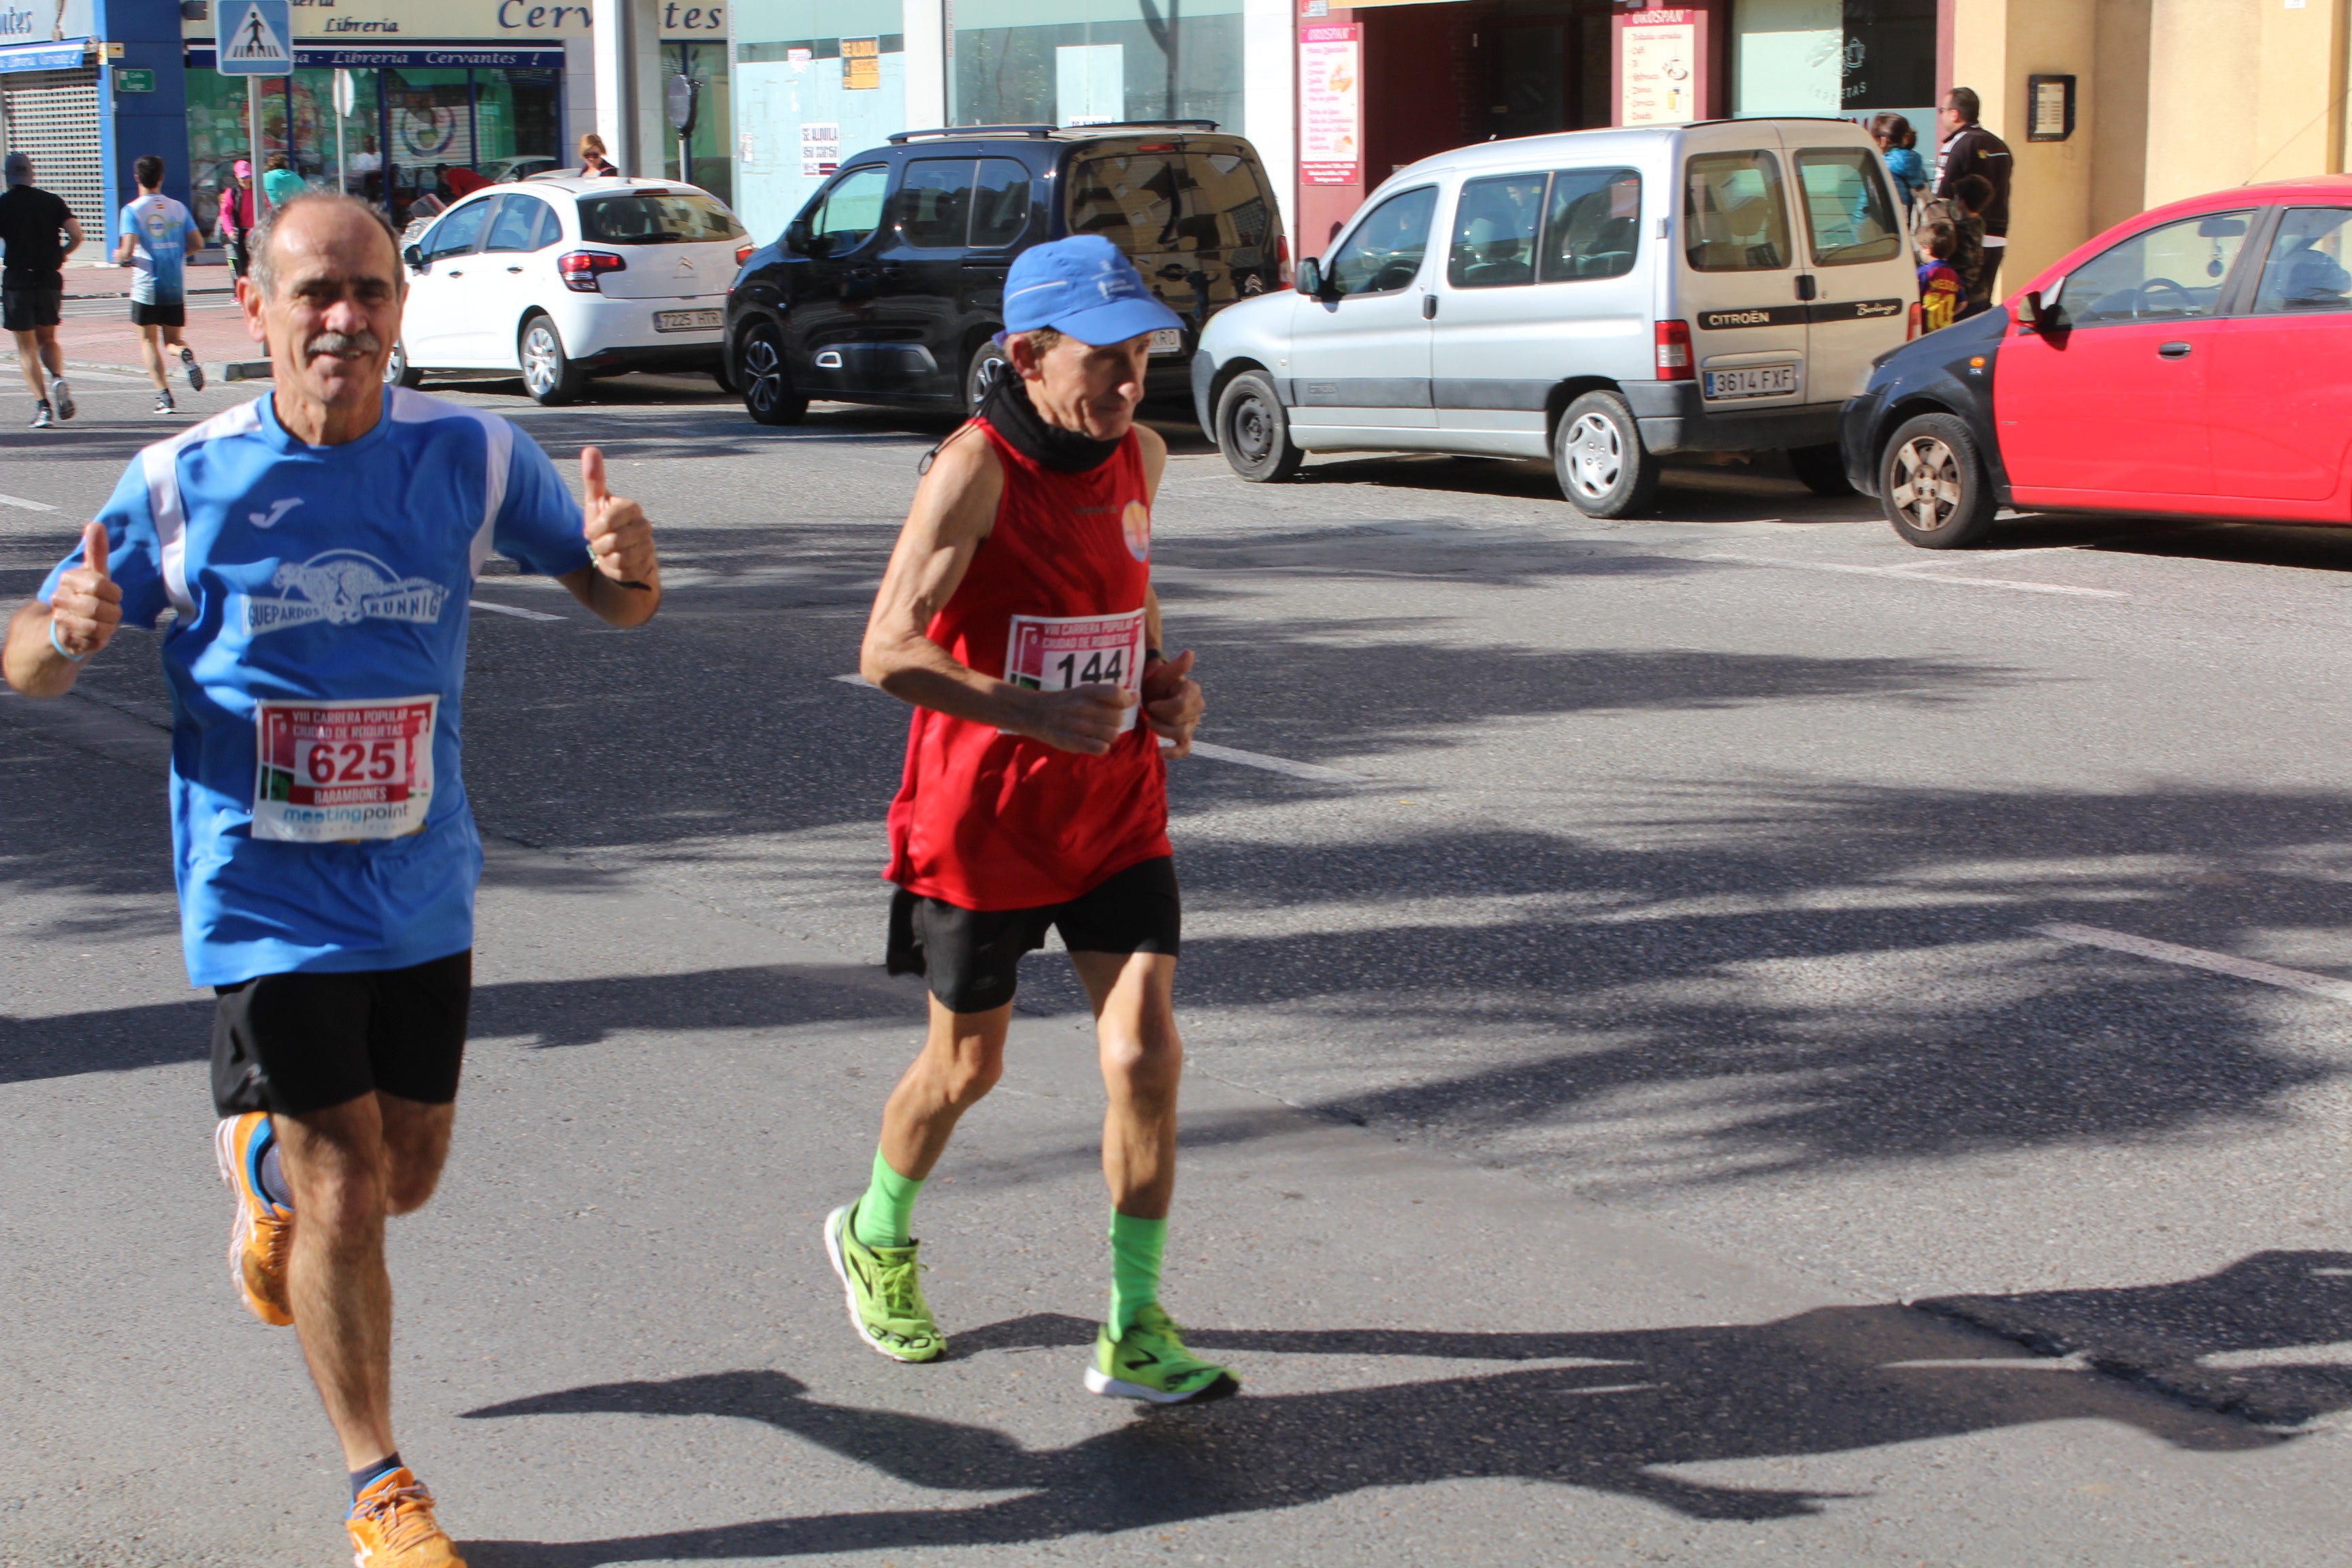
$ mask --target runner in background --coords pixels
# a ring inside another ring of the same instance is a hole
[[[1020,958],[1057,929],[1094,1011],[1109,1105],[1101,1155],[1111,1200],[1112,1292],[1085,1384],[1095,1393],[1166,1404],[1229,1394],[1240,1386],[1230,1372],[1191,1355],[1157,1296],[1173,1188],[1181,1045],[1171,1009],[1181,921],[1161,758],[1186,752],[1203,709],[1190,652],[1162,659],[1159,605],[1150,584],[1150,508],[1167,454],[1159,435],[1134,423],[1152,334],[1181,327],[1111,242],[1089,235],[1032,247],[1013,262],[1003,294],[1011,364],[971,422],[942,446],[917,493],[876,599],[860,658],[865,679],[914,705],[902,787],[890,810],[888,970],[927,977],[929,1037],[888,1100],[866,1194],[828,1215],[823,1238],[861,1339],[894,1360],[927,1363],[946,1349],[919,1285],[911,1208],[960,1120],[1001,1077]]]
[[[24,377],[37,402],[32,428],[46,428],[74,416],[77,408],[63,374],[63,357],[56,335],[62,315],[64,257],[83,241],[79,223],[61,198],[35,185],[33,163],[26,153],[8,152],[3,163],[6,189],[0,195],[0,324],[12,335]]]
[[[205,378],[185,340],[185,262],[202,248],[202,235],[186,206],[160,193],[164,166],[162,158],[150,153],[136,160],[133,170],[142,195],[121,210],[116,264],[134,267],[130,318],[139,331],[143,363],[159,395],[153,412],[166,414],[176,411],[167,380],[165,347],[175,347],[192,391],[202,391]]]
[[[160,648],[175,710],[170,799],[185,956],[192,982],[215,989],[212,1071],[216,1161],[236,1200],[230,1268],[247,1308],[268,1324],[292,1324],[351,1472],[348,1533],[364,1568],[463,1568],[425,1490],[396,1449],[391,1414],[392,1292],[383,1248],[386,1217],[419,1209],[433,1193],[448,1149],[470,1002],[474,897],[483,857],[461,777],[460,712],[472,576],[493,550],[561,581],[588,610],[615,626],[642,625],[661,602],[651,529],[637,503],[609,495],[600,453],[583,451],[585,513],[532,439],[501,417],[382,384],[400,327],[404,272],[383,214],[348,196],[317,194],[290,202],[255,237],[253,276],[239,287],[247,331],[272,354],[273,391],[141,452],[81,542],[9,623],[0,669],[27,697],[60,696],[124,624],[147,627],[176,610]],[[246,1473],[238,1484],[282,1486],[279,1474]]]
[[[253,189],[251,163],[241,158],[234,163],[230,183],[221,189],[217,228],[231,270],[233,282],[245,277],[249,268],[248,237],[256,223],[256,198]]]

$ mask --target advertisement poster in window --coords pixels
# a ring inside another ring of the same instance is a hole
[[[1699,117],[1698,95],[1701,47],[1697,19],[1690,10],[1651,10],[1631,14],[1621,20],[1619,30],[1619,125],[1685,123]]]
[[[1302,30],[1300,47],[1300,173],[1302,183],[1314,185],[1349,185],[1362,183],[1361,28],[1360,25],[1308,26]]]
[[[804,122],[801,127],[801,174],[803,178],[819,178],[831,175],[837,168],[840,157],[840,125],[836,122]]]

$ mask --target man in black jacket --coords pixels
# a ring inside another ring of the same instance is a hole
[[[1971,175],[1981,176],[1992,188],[1991,199],[1978,211],[1984,224],[1984,274],[1979,285],[1984,295],[1991,296],[2007,245],[2013,158],[2009,145],[1979,124],[1980,100],[1974,89],[1957,86],[1948,91],[1937,119],[1943,134],[1936,187],[1937,196],[1956,200],[1960,181]]]

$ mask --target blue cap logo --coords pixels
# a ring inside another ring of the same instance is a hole
[[[1097,347],[1120,342],[1156,330],[1181,328],[1182,319],[1150,293],[1134,265],[1111,241],[1099,236],[1081,236],[1034,247],[1020,254],[1009,270],[1003,297],[1006,331],[1020,332],[1049,327]]]

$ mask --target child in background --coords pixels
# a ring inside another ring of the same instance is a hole
[[[1928,185],[1927,172],[1921,155],[1916,150],[1916,134],[1906,117],[1898,113],[1885,112],[1874,116],[1867,129],[1882,152],[1902,203],[1907,226],[1915,211],[1916,196]]]
[[[1916,274],[1922,308],[1922,331],[1933,331],[1952,324],[1958,318],[1964,297],[1963,279],[1949,260],[1958,244],[1958,233],[1950,221],[1933,217],[1922,225],[1916,238],[1916,248],[1921,259]]]

